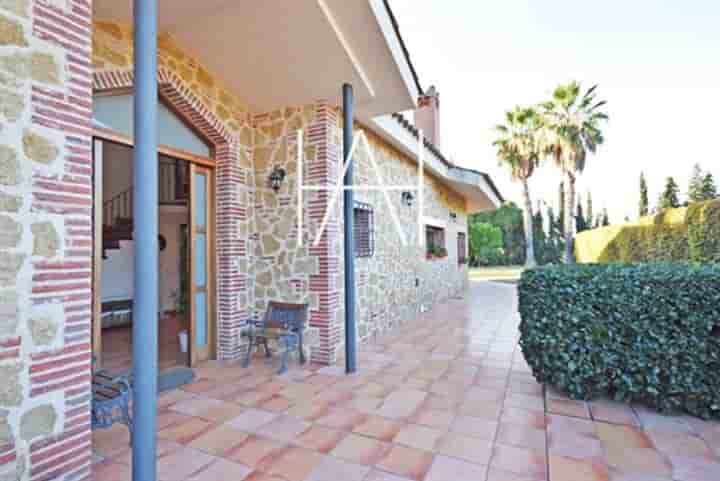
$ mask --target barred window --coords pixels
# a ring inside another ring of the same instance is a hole
[[[374,253],[374,213],[372,207],[368,204],[359,202],[355,202],[354,211],[354,222],[353,229],[355,253],[355,257],[372,257]]]
[[[429,225],[426,225],[426,255],[428,259],[437,258],[443,258],[447,256],[447,250],[445,246],[445,229]]]
[[[461,232],[462,233],[458,233],[457,240],[458,264],[465,264],[467,261],[467,251],[466,234]]]

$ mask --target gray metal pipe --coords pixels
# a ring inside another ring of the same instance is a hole
[[[344,278],[345,296],[345,348],[346,374],[357,372],[357,346],[355,309],[356,305],[354,259],[355,261],[353,228],[354,220],[354,194],[352,190],[345,188],[344,193]],[[345,83],[342,88],[343,96],[343,152],[344,162],[349,164],[344,180],[344,187],[353,187],[353,160],[349,155],[353,140],[353,119],[354,97],[352,85]]]
[[[134,105],[133,191],[134,197],[133,215],[134,237],[134,297],[132,337],[132,347],[134,404],[132,457],[133,481],[155,481],[157,476],[156,461],[156,429],[158,350],[158,194],[157,75],[157,0],[134,0],[134,76],[135,80]]]

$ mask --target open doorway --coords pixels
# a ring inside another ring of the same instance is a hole
[[[158,123],[159,221],[159,303],[157,317],[159,336],[159,367],[161,372],[180,366],[192,366],[198,362],[213,358],[215,354],[216,332],[215,324],[214,167],[211,149],[185,121],[160,102]],[[102,96],[94,98],[95,136],[93,144],[94,166],[94,231],[93,294],[94,298],[93,349],[96,366],[114,373],[128,372],[132,366],[132,323],[140,321],[133,316],[134,293],[133,186],[132,95],[122,93],[118,95]]]

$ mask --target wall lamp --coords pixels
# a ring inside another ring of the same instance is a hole
[[[457,222],[457,213],[451,211],[449,215],[451,220],[455,222],[456,220]]]
[[[403,191],[401,195],[401,200],[403,204],[409,207],[411,207],[413,203],[414,199],[414,197],[412,193],[408,191]]]
[[[270,174],[269,177],[269,183],[271,188],[277,193],[280,188],[282,183],[286,176],[286,172],[283,168],[276,166]]]

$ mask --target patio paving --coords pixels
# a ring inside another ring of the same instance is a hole
[[[197,382],[159,397],[158,470],[160,480],[295,481],[712,481],[720,480],[720,424],[683,416],[665,417],[646,409],[605,401],[588,403],[573,401],[543,389],[532,377],[518,347],[515,286],[489,282],[473,282],[465,299],[448,302],[376,342],[362,347],[359,357],[360,374],[345,377],[341,366],[292,366],[288,375],[276,376],[276,367],[257,357],[250,368],[213,362],[196,369]],[[128,435],[123,426],[93,432],[95,480],[130,480]]]

